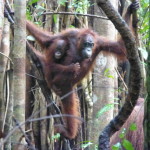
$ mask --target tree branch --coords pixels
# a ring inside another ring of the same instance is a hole
[[[139,96],[141,84],[141,71],[140,62],[138,54],[138,50],[136,44],[135,39],[132,34],[130,30],[125,22],[117,12],[118,11],[115,11],[112,5],[109,0],[97,0],[97,5],[102,8],[106,15],[112,22],[121,35],[125,43],[125,47],[126,45],[128,59],[130,63],[131,67],[131,74],[129,92],[126,98],[126,99],[125,103],[116,117],[112,120],[110,122],[105,128],[102,132],[99,137],[99,150],[109,150],[110,148],[110,143],[109,145],[110,137],[117,131],[118,131],[127,119],[131,113],[136,103]]]
[[[92,17],[101,19],[108,20],[108,18],[106,17],[96,15],[86,14],[77,13],[67,12],[46,12],[41,15],[52,15],[56,14],[67,15],[72,15],[79,16]]]
[[[34,70],[37,77],[38,75],[38,80],[37,80],[40,87],[41,87],[42,93],[43,93],[45,98],[48,103],[52,102],[53,101],[51,97],[51,92],[47,85],[47,84],[44,77],[43,71],[41,66],[42,66],[38,58],[34,53],[31,48],[29,43],[27,41],[27,54],[31,62],[32,60],[33,64],[32,62],[32,67]]]
[[[44,75],[41,63],[40,62],[40,61],[36,55],[33,51],[32,49],[33,47],[28,43],[30,42],[26,42],[27,50],[27,55],[29,58],[29,59],[32,63],[31,62],[32,66],[31,64],[33,70],[34,70],[36,78],[37,76],[37,81],[39,85],[46,100],[48,104],[48,105],[52,103],[53,103],[53,106],[51,108],[51,113],[54,114],[59,114],[61,117],[59,109],[56,105],[53,100],[51,91],[48,86],[46,81]],[[62,124],[64,124],[62,119],[60,116],[60,119],[59,119]]]

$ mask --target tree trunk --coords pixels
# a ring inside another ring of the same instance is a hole
[[[3,29],[4,19],[4,0],[0,0],[0,44],[1,46],[1,41]]]
[[[15,12],[15,16],[14,35],[14,45],[13,54],[14,70],[13,77],[14,87],[13,91],[14,89],[14,116],[16,120],[20,123],[25,121],[25,63],[26,45],[26,29],[25,31],[26,23],[25,19],[26,17],[26,1],[15,0],[14,2]],[[18,130],[14,133],[13,138],[13,142],[19,142],[19,140],[22,135],[22,134],[18,127]],[[24,127],[21,128],[24,130]],[[14,125],[15,126],[16,126],[15,122]]]
[[[99,132],[103,130],[103,129],[109,122],[113,117],[113,108],[114,100],[116,95],[115,95],[117,88],[117,75],[115,69],[117,66],[117,62],[116,58],[112,55],[106,55],[101,53],[98,57],[97,57],[93,75],[93,108],[92,127],[90,137],[94,142],[95,143],[97,143],[99,135]],[[116,30],[113,24],[108,20],[94,19],[94,22],[93,27],[99,35],[107,37],[111,40],[116,40],[117,34]],[[99,9],[97,5],[95,5],[94,9],[94,13],[98,15],[100,14],[103,15],[102,10]],[[107,109],[108,107],[108,110],[103,112],[101,115],[97,116],[98,112],[102,111],[102,109]],[[112,0],[114,1],[111,1],[114,5],[117,10],[117,7],[118,1]]]
[[[4,106],[4,102],[3,87],[3,83],[4,77],[3,79],[4,75],[4,70],[5,66],[4,68],[5,65],[3,63],[4,59],[6,59],[1,53],[0,56],[0,129],[2,129],[3,120],[4,110],[3,111]],[[4,10],[4,0],[0,0],[0,52],[3,53],[1,46],[2,35],[3,31],[4,21],[4,12],[3,14]]]
[[[9,84],[7,84],[8,80],[6,71],[8,71],[7,68],[8,70],[8,65],[10,60],[9,56],[10,50],[10,38],[9,40],[10,36],[9,37],[10,33],[10,25],[6,18],[4,21],[4,26],[2,35],[1,46],[1,53],[3,54],[0,54],[0,71],[1,69],[0,74],[0,100],[1,98],[0,107],[1,107],[0,110],[0,119],[1,117],[0,124],[0,130],[1,128],[3,132],[4,130],[4,126],[6,123],[6,118],[7,112],[9,108],[8,106],[9,102],[9,89],[8,91],[9,87]]]

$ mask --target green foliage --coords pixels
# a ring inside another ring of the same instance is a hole
[[[116,144],[112,146],[112,150],[121,150],[121,143],[117,142],[119,143],[116,143]]]
[[[105,69],[104,74],[104,76],[110,78],[114,79],[114,76],[112,74],[111,76],[110,69],[106,68],[108,69]]]
[[[122,141],[122,143],[123,147],[127,150],[134,150],[134,148],[131,142],[125,139]]]
[[[37,5],[35,10],[37,15],[37,16],[41,16],[42,14],[45,10],[45,8],[43,6]]]
[[[87,9],[91,6],[90,3],[90,1],[86,0],[73,0],[72,4],[68,7],[70,8],[74,8],[75,10],[75,12],[80,13],[86,13]]]
[[[85,143],[81,144],[81,148],[86,148],[91,145],[94,144],[90,141],[85,141],[83,142]]]
[[[52,140],[56,140],[60,138],[60,134],[58,132],[56,135],[52,136]]]
[[[30,0],[27,4],[26,14],[27,20],[33,20],[31,21],[35,20],[39,20],[39,19],[41,16],[44,11],[45,13],[45,3],[44,2],[39,4],[37,2],[40,0]],[[36,24],[41,25],[42,23],[42,21],[37,21]]]
[[[94,148],[91,150],[98,150],[98,145],[93,143],[92,141],[84,141],[82,142],[81,143],[81,148],[84,149],[85,149],[91,145],[94,145]]]
[[[107,112],[112,109],[114,108],[114,104],[118,104],[119,103],[114,103],[112,104],[106,104],[101,110],[100,108],[100,112],[99,110],[97,114],[96,113],[96,118],[99,118],[103,113]]]
[[[69,28],[75,28],[75,26],[71,25],[70,24]]]
[[[53,15],[53,19],[55,24],[56,24],[59,16],[57,15]]]
[[[125,139],[123,139],[122,143],[119,143],[119,142],[112,146],[112,150],[121,150],[123,146],[125,150],[134,150],[134,148],[131,142]]]
[[[141,43],[142,41],[142,50],[144,46],[144,49],[146,49],[150,46],[150,42],[149,38],[150,40],[149,33],[150,28],[149,23],[150,7],[149,0],[141,0],[140,2],[141,6],[139,10],[139,18],[140,22],[139,24],[140,26],[139,31],[142,38]]]
[[[131,131],[136,131],[137,129],[137,125],[135,123],[131,123],[129,129]]]
[[[27,6],[26,12],[26,16],[27,20],[31,20],[32,18],[31,12],[29,8]]]
[[[119,137],[121,140],[121,142],[119,142],[112,146],[112,150],[121,150],[122,148],[123,146],[125,150],[134,150],[134,148],[131,142],[126,139],[126,135],[129,131],[130,129],[131,132],[137,130],[137,125],[135,123],[131,123],[128,130],[125,128],[122,129],[119,135]]]
[[[121,131],[120,135],[119,133],[119,138],[121,139],[125,138],[126,132],[126,128],[123,128]]]

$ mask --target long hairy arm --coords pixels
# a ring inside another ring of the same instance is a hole
[[[93,55],[94,60],[95,58],[101,50],[102,51],[109,53],[112,53],[116,55],[119,60],[124,61],[126,58],[126,50],[124,42],[121,37],[117,40],[119,41],[111,41],[103,37],[97,36],[97,48],[93,54],[94,56]],[[132,33],[133,33],[132,26],[132,16],[133,12],[137,10],[139,7],[139,3],[140,2],[136,1],[130,5],[129,6],[123,18],[124,18],[125,21],[130,28]]]
[[[26,23],[26,27],[27,31],[31,34],[42,47],[45,47],[47,43],[47,42],[54,36],[49,33],[36,26],[36,25],[31,22],[27,20]]]

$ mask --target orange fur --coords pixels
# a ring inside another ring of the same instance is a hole
[[[80,126],[81,122],[79,119],[80,115],[79,110],[79,100],[75,92],[72,93],[68,96],[62,100],[63,110],[63,114],[67,114],[71,115],[70,117],[66,116],[65,118],[64,116],[65,121],[65,125],[60,125],[62,126],[57,127],[55,131],[60,133],[69,138],[70,139],[74,139],[76,136],[78,132],[79,124]]]
[[[58,34],[54,35],[49,34],[40,29],[28,21],[27,22],[27,29],[36,39],[44,49],[45,54],[44,55],[45,59],[41,59],[43,66],[43,68],[46,80],[50,88],[51,88],[55,91],[57,95],[62,96],[66,95],[73,90],[75,85],[85,77],[91,70],[94,64],[96,58],[101,51],[103,51],[107,53],[111,53],[116,54],[117,58],[122,60],[126,59],[126,51],[125,46],[122,40],[116,41],[110,41],[103,37],[97,35],[96,33],[89,29],[68,29]],[[79,121],[77,119],[69,117],[65,117],[66,123],[66,127],[60,127],[55,130],[59,132],[65,136],[71,139],[75,137],[77,133],[79,125]],[[79,115],[78,106],[76,102],[78,99],[74,93],[67,97],[62,100],[63,110],[63,114],[70,114],[78,117]],[[69,47],[66,51],[66,55],[58,61],[53,58],[57,43],[58,40],[64,40]],[[89,58],[83,58],[82,53],[83,44],[88,37],[92,37],[94,44],[92,51],[92,56]],[[130,19],[128,19],[132,12],[127,12],[125,18],[128,24]],[[76,64],[79,63],[80,69]]]
[[[136,150],[143,150],[144,138],[143,126],[144,112],[144,99],[140,98],[139,98],[137,103],[131,114],[125,123],[122,128],[118,131],[111,137],[110,144],[112,146],[118,142],[121,142],[121,138],[120,140],[119,136],[121,129],[125,128],[128,130],[125,138],[130,141],[133,145],[135,149]],[[128,128],[129,130],[129,128],[132,123],[135,123],[137,126],[137,130],[135,131],[129,131]]]

